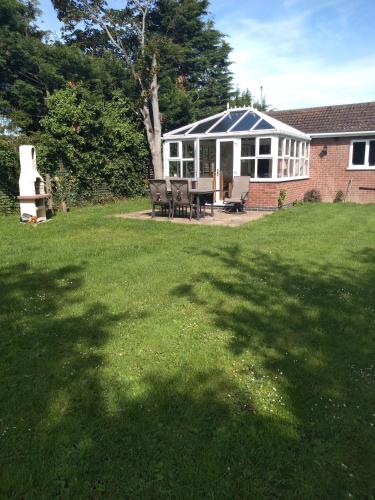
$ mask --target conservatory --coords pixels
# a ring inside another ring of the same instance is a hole
[[[164,176],[188,177],[197,180],[202,177],[212,177],[216,192],[215,204],[221,204],[225,191],[230,191],[234,176],[249,176],[252,188],[257,185],[264,190],[264,183],[272,184],[289,181],[308,179],[309,173],[309,148],[310,136],[303,133],[253,108],[232,108],[215,115],[169,132],[163,136],[164,144],[163,152]]]

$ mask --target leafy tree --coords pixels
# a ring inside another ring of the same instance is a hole
[[[14,126],[27,133],[39,130],[41,121],[47,110],[44,100],[56,90],[64,88],[69,81],[75,83],[84,82],[87,88],[98,95],[98,99],[111,99],[113,93],[121,89],[126,94],[129,88],[127,74],[117,58],[108,53],[105,58],[92,54],[85,54],[77,47],[64,44],[60,42],[49,44],[44,41],[45,32],[40,31],[34,24],[38,13],[34,2],[17,0],[0,0],[0,115],[10,118]]]
[[[125,8],[116,10],[107,8],[104,0],[53,0],[60,19],[66,23],[66,39],[71,43],[78,43],[80,47],[92,52],[104,54],[109,47],[125,64],[137,85],[141,113],[153,161],[155,176],[162,176],[161,141],[161,125],[168,129],[173,128],[192,119],[201,118],[222,109],[230,97],[231,85],[231,74],[229,70],[229,46],[220,32],[216,30],[207,13],[208,0],[130,0],[125,3]],[[85,24],[85,31],[81,26],[82,20]],[[107,40],[103,40],[103,33],[107,35]]]
[[[249,89],[245,89],[247,90],[241,92],[241,91],[238,86],[234,92],[230,101],[232,106],[237,107],[250,107],[254,105],[253,98],[253,97]]]
[[[47,99],[48,113],[42,121],[43,130],[38,142],[38,160],[42,171],[56,174],[63,164],[64,171],[68,171],[76,200],[82,198],[88,199],[92,198],[98,185],[105,181],[113,193],[120,196],[143,194],[149,159],[143,133],[138,130],[129,100],[123,97],[120,92],[116,93],[111,101],[99,100],[83,86],[72,84],[65,89],[57,91]]]

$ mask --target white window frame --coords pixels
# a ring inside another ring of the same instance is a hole
[[[371,138],[363,139],[355,139],[351,141],[350,148],[350,153],[348,170],[375,170],[375,165],[369,166],[369,162],[370,142],[375,142],[375,137]],[[364,142],[365,144],[365,157],[364,164],[362,165],[355,165],[352,163],[353,159],[353,147],[354,143],[362,143]]]
[[[193,179],[196,179],[197,175],[197,163],[199,166],[199,139],[189,138],[184,141],[180,140],[174,140],[166,141],[164,146],[164,161],[165,159],[164,168],[164,176],[170,176],[170,162],[174,162],[179,163],[177,177],[183,177],[183,161],[189,161],[194,163],[194,172]],[[193,142],[194,157],[184,158],[183,155],[183,142]],[[170,144],[178,144],[178,156],[176,157],[170,155]]]
[[[241,166],[242,160],[255,160],[254,175],[251,179],[256,181],[263,182],[263,181],[267,182],[274,181],[274,149],[277,142],[275,136],[258,136],[254,137],[241,137],[241,141],[244,139],[255,139],[255,156],[242,156],[242,145],[240,141],[240,169],[241,171]],[[271,177],[267,178],[262,177],[258,177],[258,159],[271,159]],[[264,155],[259,153],[260,139],[271,139],[271,147],[270,154]]]
[[[276,141],[277,148],[275,148],[276,154],[276,167],[273,180],[280,182],[308,179],[309,177],[309,142],[305,140],[297,138],[293,138],[285,136],[279,136],[277,141],[282,141],[281,156],[279,154],[278,142]],[[278,168],[279,160],[282,160],[282,171],[283,173],[285,159],[287,162],[287,169],[288,175],[279,177],[278,176]],[[298,160],[299,166],[302,162],[302,175],[298,174],[301,170],[300,166],[297,173],[296,170],[296,160]],[[293,161],[293,175],[289,175],[291,161]],[[292,141],[294,141],[294,155],[291,157]],[[287,141],[289,141],[289,154],[286,154],[286,149]]]

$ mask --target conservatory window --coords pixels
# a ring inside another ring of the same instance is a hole
[[[375,168],[375,140],[373,139],[371,140],[362,140],[352,141],[351,150],[351,162],[350,167],[353,168],[359,167],[364,168]]]
[[[169,176],[180,176],[180,162],[178,161],[170,161],[169,164]]]
[[[182,157],[185,159],[194,159],[194,141],[183,141],[182,144]]]
[[[252,178],[256,177],[255,176],[255,159],[242,159],[241,162],[241,176],[249,176]]]
[[[194,151],[194,141],[183,141],[181,142],[173,142],[169,143],[169,156],[168,160],[169,168],[169,176],[194,177],[195,172]]]
[[[270,155],[271,153],[271,138],[261,138],[259,141],[259,155]]]
[[[258,171],[257,169],[258,178],[268,178],[272,177],[272,159],[258,159]]]
[[[255,138],[249,138],[245,139],[241,139],[241,157],[255,157],[256,145],[256,143]]]
[[[248,175],[252,178],[272,178],[272,169],[273,159],[271,156],[271,152],[272,138],[241,138],[241,175],[245,176]],[[265,158],[265,156],[269,156],[269,158]]]
[[[177,142],[171,142],[169,145],[169,154],[170,158],[178,158],[179,156],[179,143]]]
[[[277,172],[277,177],[285,179],[303,177],[308,175],[308,153],[309,151],[307,142],[302,141],[298,141],[291,139],[283,138],[279,138]]]

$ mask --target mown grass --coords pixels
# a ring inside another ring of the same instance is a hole
[[[0,217],[0,358],[0,496],[19,498],[349,498],[375,498],[375,206],[329,205],[304,206],[284,211],[238,228],[185,226],[154,222],[117,219],[110,214],[143,208],[147,202],[138,200],[122,204],[78,209],[35,228],[19,225],[16,217]]]

